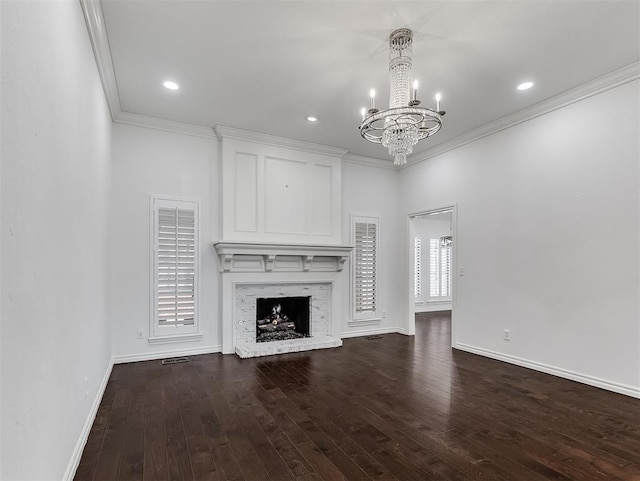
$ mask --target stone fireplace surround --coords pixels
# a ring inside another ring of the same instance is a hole
[[[352,246],[336,245],[283,244],[270,244],[246,242],[225,242],[214,243],[218,256],[222,280],[221,287],[222,353],[234,353],[244,358],[342,346],[340,337],[341,327],[339,320],[348,283],[342,270],[352,250]],[[256,298],[261,297],[285,297],[289,296],[311,296],[310,337],[290,340],[256,343],[256,334]]]

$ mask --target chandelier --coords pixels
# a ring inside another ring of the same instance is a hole
[[[359,128],[361,136],[370,142],[379,143],[388,148],[389,154],[394,157],[394,165],[401,165],[406,164],[408,155],[413,152],[413,146],[418,142],[438,132],[442,125],[442,117],[446,113],[440,110],[440,94],[436,94],[436,110],[419,106],[421,102],[417,99],[418,81],[413,82],[413,93],[410,88],[412,69],[412,31],[407,28],[401,28],[392,32],[389,38],[390,49],[389,74],[390,95],[389,108],[381,111],[375,107],[375,90],[370,91],[371,104],[369,110],[361,109],[362,122]]]

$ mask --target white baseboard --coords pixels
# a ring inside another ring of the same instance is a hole
[[[640,388],[611,381],[580,373],[533,361],[462,343],[455,343],[453,348],[516,365],[578,382],[632,397],[640,398]]]
[[[220,345],[216,346],[209,346],[190,349],[180,349],[146,353],[138,354],[121,355],[113,356],[113,364],[119,364],[123,363],[144,361],[162,359],[171,357],[195,355],[215,353],[221,352],[223,346]]]
[[[343,332],[340,337],[343,338],[349,338],[366,336],[393,333],[397,333],[404,334],[406,331],[403,329],[395,327],[384,327],[380,328],[363,329],[355,331],[351,331]]]
[[[77,469],[92,427],[109,380],[114,363],[112,358],[108,365],[89,412],[84,424],[68,465],[63,477],[63,481],[73,481]]]

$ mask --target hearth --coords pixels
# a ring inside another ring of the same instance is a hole
[[[269,342],[303,338],[310,336],[310,296],[302,296],[300,297],[290,297],[260,298],[256,299],[256,342]]]

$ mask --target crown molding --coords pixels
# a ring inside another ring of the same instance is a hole
[[[96,63],[111,116],[113,122],[150,128],[171,132],[210,138],[216,138],[212,128],[151,117],[122,111],[117,84],[103,12],[100,0],[79,0],[84,16]]]
[[[640,62],[635,62],[598,78],[580,85],[548,99],[484,125],[411,157],[406,165],[400,167],[401,170],[488,136],[577,102],[640,78]]]
[[[256,142],[280,147],[284,147],[303,151],[307,152],[318,153],[341,158],[347,154],[347,150],[330,146],[304,141],[276,136],[219,125],[216,125],[215,130],[220,140],[227,139]]]
[[[87,28],[99,74],[111,116],[114,121],[118,118],[121,113],[121,109],[119,96],[106,28],[101,4],[100,0],[79,0],[84,15]]]
[[[159,130],[175,133],[215,139],[218,139],[213,128],[163,119],[121,111],[117,118],[114,119],[114,122],[123,124],[132,125]]]
[[[394,165],[392,159],[386,160],[364,156],[359,155],[348,152],[342,159],[343,163],[348,163],[391,170],[398,170],[398,167]]]

